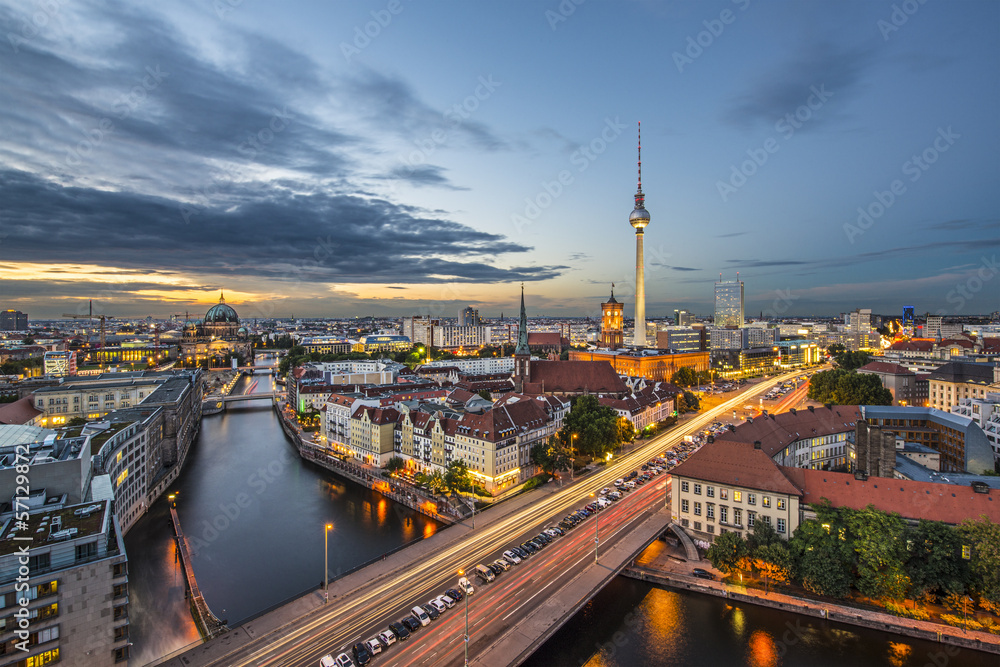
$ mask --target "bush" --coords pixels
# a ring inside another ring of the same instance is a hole
[[[971,630],[982,630],[983,626],[973,618],[968,618],[963,621],[963,617],[950,614],[942,614],[941,619],[946,623],[955,627],[965,627]]]
[[[532,477],[526,482],[524,484],[522,488],[525,491],[531,490],[541,485],[543,483],[539,477]]]
[[[915,620],[929,620],[929,614],[921,608],[911,609],[902,604],[888,600],[885,605],[886,611],[894,615]]]
[[[977,619],[980,624],[984,630],[994,634],[1000,635],[1000,625],[991,618],[987,617]]]

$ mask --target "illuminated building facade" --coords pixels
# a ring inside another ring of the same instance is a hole
[[[246,364],[252,364],[253,356],[253,344],[249,339],[247,329],[242,326],[235,310],[225,302],[224,295],[220,295],[219,302],[211,307],[203,320],[186,322],[180,344],[180,360],[187,364],[201,364],[210,360],[217,362],[231,354],[239,355]]]
[[[715,316],[714,323],[716,327],[741,327],[744,323],[744,283],[738,279],[731,281],[720,281],[715,283]]]
[[[608,301],[602,304],[602,317],[600,347],[612,350],[620,349],[623,345],[623,311],[624,305],[616,300],[613,293],[613,287],[612,283],[611,295]]]

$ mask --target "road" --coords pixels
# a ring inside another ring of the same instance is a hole
[[[682,440],[684,434],[694,432],[771,387],[767,382],[755,385],[709,411],[689,419],[671,431],[634,445],[634,449],[618,456],[611,465],[508,514],[495,517],[485,526],[481,516],[476,530],[442,545],[437,553],[389,573],[375,573],[369,583],[348,595],[297,619],[271,634],[259,637],[203,664],[215,667],[243,665],[252,667],[318,665],[321,656],[350,650],[350,646],[387,628],[388,623],[404,617],[415,604],[422,604],[456,584],[459,568],[469,572],[476,564],[496,560],[504,550],[531,537],[590,501],[589,496]],[[470,657],[483,648],[528,605],[538,603],[539,596],[558,589],[581,564],[594,557],[593,538],[596,522],[600,521],[601,545],[610,545],[635,523],[665,504],[665,474],[636,489],[611,508],[587,520],[531,558],[499,576],[496,582],[480,587],[470,600]],[[398,643],[376,659],[379,665],[429,665],[462,664],[465,618],[464,601],[406,641]],[[801,373],[781,375],[777,381],[784,381]]]

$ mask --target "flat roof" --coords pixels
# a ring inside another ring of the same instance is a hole
[[[17,522],[9,520],[0,533],[0,556],[5,556],[16,552],[27,543],[32,549],[58,543],[59,539],[52,539],[52,534],[76,528],[76,534],[63,539],[77,539],[103,533],[107,522],[108,500],[104,500],[91,503],[83,503],[52,510],[41,509],[30,514],[23,528],[17,531]],[[59,519],[59,531],[50,530],[57,516]],[[13,539],[16,537],[30,537],[32,541]],[[88,510],[92,511],[77,514],[77,510]]]

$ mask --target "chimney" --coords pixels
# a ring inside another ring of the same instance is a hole
[[[761,449],[762,444],[760,440],[755,440],[753,444],[754,449],[759,450]]]
[[[809,405],[808,408],[808,410],[812,413],[816,412],[815,411],[815,409],[813,405]]]
[[[867,472],[862,470],[857,470],[854,474],[856,480],[861,481],[867,481],[869,476]]]
[[[796,415],[796,411],[797,412],[795,408],[789,408],[789,411],[793,416]]]

